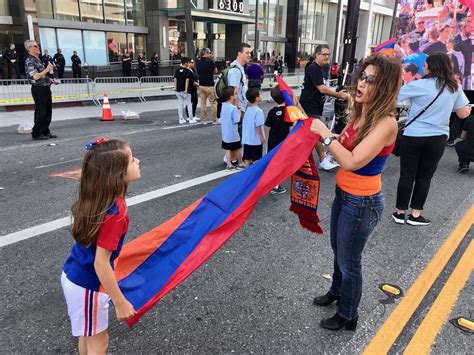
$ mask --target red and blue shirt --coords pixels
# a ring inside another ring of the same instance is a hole
[[[123,198],[117,198],[112,204],[105,215],[98,232],[96,244],[88,247],[78,243],[74,244],[66,261],[63,269],[69,280],[79,286],[95,291],[99,291],[100,283],[94,268],[94,264],[97,246],[108,250],[113,251],[110,260],[111,267],[114,268],[114,260],[119,256],[128,227],[129,219],[126,210],[125,202]]]

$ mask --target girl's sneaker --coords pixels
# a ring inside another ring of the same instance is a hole
[[[273,195],[286,193],[287,191],[283,186],[279,186],[277,187],[273,189],[272,189],[270,193]]]
[[[232,166],[226,166],[225,171],[232,171],[236,169],[236,167]]]
[[[238,170],[242,170],[246,168],[247,167],[243,164],[240,164],[234,167],[236,168],[234,169]]]

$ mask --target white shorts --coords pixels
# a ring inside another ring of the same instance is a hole
[[[77,285],[70,281],[64,272],[61,274],[61,283],[67,304],[68,312],[71,322],[72,336],[93,336],[102,332],[108,328],[108,318],[109,302],[110,298],[107,294],[87,289]]]

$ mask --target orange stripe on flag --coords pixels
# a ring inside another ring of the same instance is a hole
[[[98,303],[98,298],[99,292],[95,292],[94,294],[93,307],[93,331],[92,335],[96,335],[97,333],[97,321]]]
[[[117,281],[122,280],[135,270],[140,265],[164,243],[167,239],[182,223],[191,213],[201,201],[203,199],[201,198],[195,202],[166,222],[140,236],[124,245],[116,264],[115,270],[115,274]]]

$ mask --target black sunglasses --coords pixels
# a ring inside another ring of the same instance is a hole
[[[364,71],[358,79],[358,81],[365,81],[367,84],[371,84],[375,83],[376,79],[376,76],[372,75],[367,75]]]

